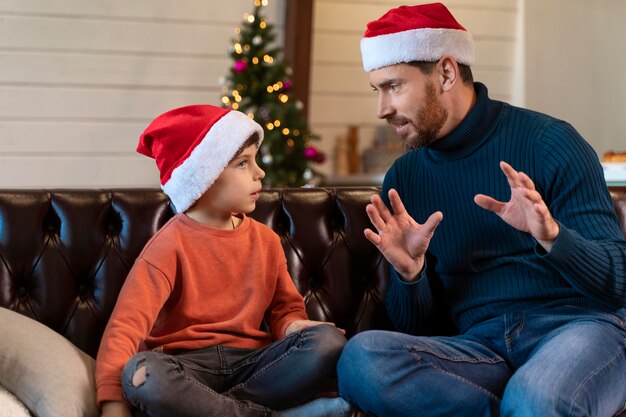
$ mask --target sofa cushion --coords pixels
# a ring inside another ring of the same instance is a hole
[[[15,395],[36,417],[83,417],[98,416],[98,411],[95,404],[95,384],[94,379],[95,361],[59,334],[42,324],[23,315],[5,308],[0,308],[0,328],[2,332],[0,339],[0,384]]]
[[[0,417],[32,417],[30,413],[23,403],[17,399],[14,395],[7,390],[0,384]]]

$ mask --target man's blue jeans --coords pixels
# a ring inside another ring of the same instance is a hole
[[[576,416],[612,417],[626,407],[626,308],[612,314],[571,306],[561,306],[507,314],[478,324],[462,335],[451,337],[423,337],[383,331],[370,331],[359,334],[348,342],[338,364],[340,394],[349,402],[362,410],[380,417],[451,416],[458,417],[504,416],[527,417]]]
[[[336,376],[336,363],[347,339],[334,327],[329,325],[319,325],[296,332],[261,349],[249,349],[218,346],[172,355],[153,351],[140,352],[131,358],[125,367],[122,376],[124,393],[129,402],[140,411],[139,415],[147,415],[151,417],[204,417],[209,416],[248,417],[275,416],[274,410],[288,407],[307,401]],[[145,377],[137,378],[136,374],[140,370]]]

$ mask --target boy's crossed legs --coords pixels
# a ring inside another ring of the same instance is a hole
[[[151,351],[140,352],[129,360],[121,376],[125,395],[131,404],[146,415],[153,417],[168,416],[194,417],[219,416],[245,417],[280,416],[275,410],[298,405],[310,400],[319,390],[336,376],[336,364],[346,341],[344,336],[333,326],[319,325],[296,332],[261,349],[249,349],[218,346],[172,355]],[[349,415],[349,408],[344,401],[325,401],[338,410],[331,415],[341,416],[341,409],[345,409],[345,416]],[[285,415],[298,415],[297,410],[308,406],[303,406],[285,411]]]

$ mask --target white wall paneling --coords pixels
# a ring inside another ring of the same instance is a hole
[[[235,29],[243,20],[243,14],[254,10],[253,0],[147,0],[94,2],[79,0],[0,0],[0,187],[71,187],[158,186],[158,174],[152,160],[137,154],[135,150],[140,133],[155,116],[174,107],[198,102],[219,104],[221,89],[218,79],[226,74],[233,62],[228,55]],[[276,25],[280,43],[282,39],[284,0],[272,0],[265,11],[270,22]]]
[[[100,1],[68,0],[0,0],[0,187],[70,187],[157,186],[159,177],[151,160],[135,153],[138,135],[157,114],[176,106],[198,102],[219,103],[221,88],[218,79],[226,74],[232,63],[228,53],[235,27],[240,24],[244,13],[253,11],[253,0],[114,0]],[[621,116],[626,105],[626,85],[619,76],[626,70],[626,62],[620,42],[626,34],[626,2],[619,0],[592,2],[581,0],[451,0],[446,3],[458,20],[475,36],[476,50],[475,78],[488,86],[492,97],[551,114],[571,122],[600,154],[608,150],[626,150],[626,118]],[[311,129],[322,138],[316,145],[328,154],[327,163],[317,167],[324,173],[333,173],[335,141],[353,124],[359,126],[361,151],[370,146],[379,127],[385,124],[375,118],[376,97],[361,66],[359,43],[367,22],[402,3],[396,0],[314,0],[312,59],[309,111]],[[280,44],[283,38],[285,2],[298,0],[271,0],[266,17],[277,26]]]
[[[526,0],[526,101],[529,108],[548,113],[571,123],[593,147],[600,157],[607,151],[626,152],[626,82],[624,76],[626,72],[626,56],[624,46],[626,35],[626,2],[621,0],[587,1],[581,0]]]

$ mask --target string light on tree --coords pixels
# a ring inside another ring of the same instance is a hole
[[[303,114],[303,103],[296,99],[292,99],[291,91],[293,87],[290,77],[293,72],[281,58],[282,49],[273,44],[276,38],[275,27],[263,16],[262,9],[268,5],[268,0],[254,0],[254,12],[244,14],[242,24],[234,29],[235,36],[229,49],[229,54],[233,62],[225,81],[220,80],[220,85],[224,86],[222,101],[223,106],[243,112],[256,121],[265,129],[265,139],[259,152],[259,165],[266,171],[265,185],[272,187],[293,187],[313,183],[319,176],[312,166],[324,161],[324,155],[311,144],[316,139],[309,130]]]

